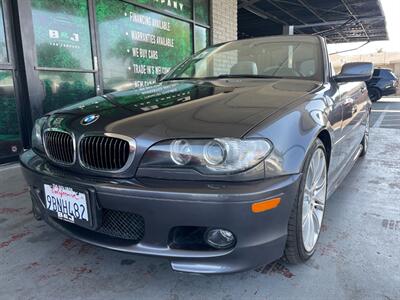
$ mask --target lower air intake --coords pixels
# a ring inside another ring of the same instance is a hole
[[[103,223],[98,232],[104,234],[114,237],[129,240],[133,240],[139,242],[143,238],[145,230],[144,218],[141,216],[133,213],[117,211],[115,210],[103,209]]]

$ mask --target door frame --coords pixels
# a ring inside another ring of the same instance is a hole
[[[16,106],[17,117],[16,124],[19,130],[20,141],[23,148],[27,148],[29,145],[29,141],[31,133],[30,123],[31,125],[29,99],[23,96],[26,92],[24,84],[24,73],[20,63],[18,52],[18,21],[15,14],[15,2],[12,0],[0,0],[2,4],[6,46],[8,58],[8,62],[0,64],[0,70],[7,70],[12,72],[12,76]],[[3,163],[13,161],[18,157],[18,153],[2,157],[0,153],[0,163]],[[0,26],[4,26],[1,23]],[[25,122],[30,124],[24,124]],[[20,152],[23,149],[19,149]]]

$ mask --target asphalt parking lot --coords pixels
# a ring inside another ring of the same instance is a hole
[[[371,143],[367,157],[359,160],[345,181],[329,201],[322,234],[316,254],[306,264],[294,266],[278,261],[255,270],[237,274],[220,276],[204,276],[176,273],[171,270],[167,261],[157,258],[123,254],[81,243],[58,233],[42,222],[38,222],[33,219],[27,187],[23,180],[18,165],[8,165],[0,168],[0,299],[215,299],[400,299],[400,102],[400,98],[386,98],[373,105]]]

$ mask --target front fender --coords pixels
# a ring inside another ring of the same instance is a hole
[[[325,99],[319,98],[320,99],[303,100],[275,114],[256,127],[247,134],[245,138],[261,137],[269,139],[273,143],[274,148],[271,154],[265,161],[266,178],[301,173],[303,168],[304,161],[311,146],[320,133],[324,130],[328,131],[330,138],[332,133],[331,125],[329,120],[330,108]]]

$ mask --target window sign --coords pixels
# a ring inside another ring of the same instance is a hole
[[[87,0],[73,0],[69,1],[59,0],[32,0],[32,14],[38,65],[40,67],[64,68],[73,69],[93,69],[90,37]]]
[[[104,91],[123,90],[150,85],[154,83],[157,75],[167,73],[170,69],[193,53],[191,25],[186,22],[159,14],[121,1],[109,0],[97,0],[96,5],[97,17],[100,45],[101,58],[104,80]]]
[[[4,21],[3,12],[2,1],[0,0],[0,63],[7,63],[8,61],[8,56],[7,49],[5,32]]]
[[[165,11],[176,15],[190,19],[192,19],[192,0],[134,0],[135,3],[147,5],[161,11]]]

